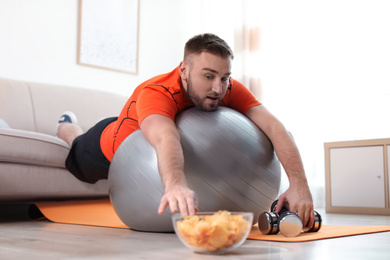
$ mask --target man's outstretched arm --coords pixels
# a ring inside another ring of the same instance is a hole
[[[158,160],[158,166],[161,178],[165,188],[165,192],[161,199],[158,211],[159,214],[163,214],[166,208],[169,206],[172,213],[180,212],[182,215],[193,214],[197,211],[198,201],[196,194],[192,190],[188,188],[184,172],[184,157],[182,147],[180,141],[180,136],[175,124],[170,118],[160,115],[154,114],[145,118],[142,122],[140,127],[143,134],[156,151]]]
[[[281,122],[266,109],[263,105],[259,105],[248,110],[246,116],[250,119],[266,134],[273,144],[276,154],[287,174],[290,185],[288,189],[279,197],[279,201],[275,212],[279,212],[282,208],[284,204],[287,204],[290,211],[298,213],[304,225],[309,222],[310,228],[314,222],[314,217],[313,200],[308,185],[301,157],[292,135],[287,131]]]

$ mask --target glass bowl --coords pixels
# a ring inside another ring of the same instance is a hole
[[[252,226],[253,220],[253,212],[237,212],[219,211],[217,212],[206,212],[200,213],[190,216],[181,216],[180,213],[172,215],[173,226],[176,234],[183,244],[194,251],[200,253],[208,253],[221,254],[234,249],[242,245],[248,236]]]

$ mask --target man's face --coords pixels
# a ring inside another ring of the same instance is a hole
[[[189,98],[194,104],[198,108],[204,111],[214,111],[217,109],[220,102],[223,98],[228,88],[231,71],[231,57],[225,58],[206,52],[202,52],[201,54],[191,55],[189,63],[182,63],[182,66],[186,66],[186,70],[182,73],[183,85]]]

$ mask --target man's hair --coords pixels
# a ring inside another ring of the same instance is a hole
[[[229,46],[224,40],[213,34],[208,33],[204,34],[200,34],[195,36],[188,40],[185,46],[184,53],[184,60],[192,54],[199,54],[203,52],[208,52],[212,54],[217,55],[224,58],[229,57],[234,58],[233,53]]]

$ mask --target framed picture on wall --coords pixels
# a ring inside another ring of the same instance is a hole
[[[79,0],[79,19],[78,42],[78,64],[90,66],[122,72],[134,74],[138,74],[138,46],[139,24],[139,0]]]

